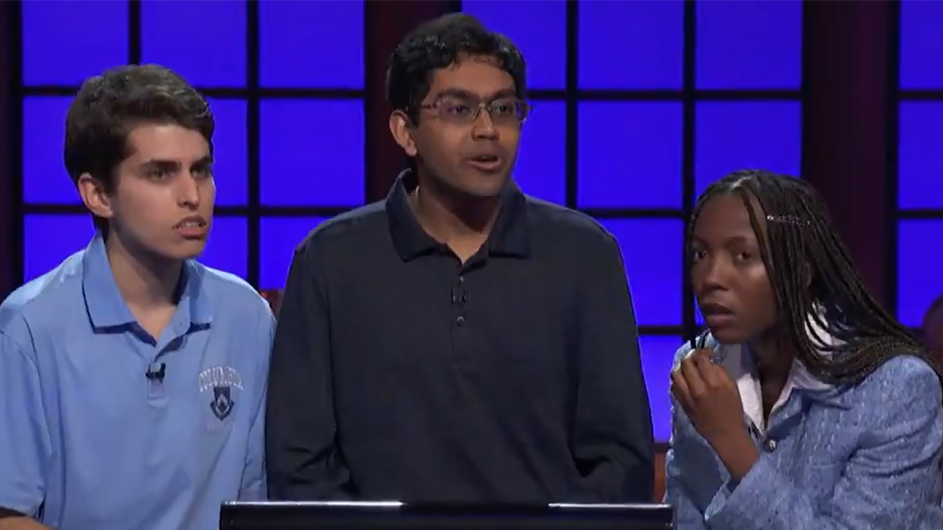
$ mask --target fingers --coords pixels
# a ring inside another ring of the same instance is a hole
[[[671,392],[682,407],[690,414],[693,403],[702,397],[707,391],[705,384],[698,372],[695,362],[696,355],[684,358],[676,369],[671,373],[672,383]]]
[[[735,386],[725,369],[713,361],[714,352],[709,349],[699,349],[693,351],[685,357],[671,375],[672,382],[671,393],[685,408],[689,408],[694,403],[703,399],[711,393],[713,389]]]
[[[671,382],[672,380],[670,391],[675,398],[683,407],[687,406],[689,402],[690,390],[683,376],[679,367],[671,372]]]
[[[711,349],[702,348],[704,349],[697,349],[692,351],[686,356],[687,358],[700,357],[707,358],[705,359],[709,360],[713,359],[715,352]]]
[[[698,355],[693,355],[685,358],[681,363],[679,369],[688,387],[690,397],[696,399],[701,396],[707,391],[707,387],[698,367],[698,362],[702,357]]]
[[[724,387],[736,389],[736,384],[727,371],[721,364],[716,363],[712,355],[698,355],[694,361],[697,367],[699,373],[707,388],[717,388]]]
[[[726,371],[720,366],[713,363],[710,357],[702,355],[695,355],[692,359],[694,365],[700,378],[704,383],[706,388],[715,388],[725,384]]]

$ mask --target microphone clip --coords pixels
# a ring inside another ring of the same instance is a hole
[[[164,379],[166,372],[166,364],[162,362],[160,363],[156,363],[149,365],[147,372],[145,373],[145,377],[150,381],[156,381],[162,383]]]

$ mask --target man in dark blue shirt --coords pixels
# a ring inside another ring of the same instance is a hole
[[[613,237],[588,216],[525,196],[509,178],[516,158],[522,124],[527,114],[524,58],[509,40],[486,30],[475,19],[457,13],[417,28],[394,52],[388,74],[391,133],[410,158],[411,169],[401,174],[386,200],[349,212],[319,226],[296,250],[282,305],[270,370],[267,434],[267,469],[271,499],[335,499],[461,502],[641,502],[651,498],[653,480],[651,416],[640,364],[634,315],[620,252]]]

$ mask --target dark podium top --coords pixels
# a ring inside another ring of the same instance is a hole
[[[561,504],[539,505],[469,505],[409,504],[398,502],[276,502],[242,503],[232,502],[221,505],[220,530],[468,530],[671,530],[673,514],[670,506],[661,504]]]

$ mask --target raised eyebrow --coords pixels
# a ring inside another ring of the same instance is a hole
[[[737,234],[729,237],[723,238],[722,243],[723,246],[727,246],[733,244],[743,244],[741,243],[751,244],[757,241],[755,237],[741,234]],[[709,245],[704,239],[697,236],[691,236],[691,244]]]
[[[169,171],[175,171],[180,169],[181,165],[178,161],[174,160],[154,159],[150,159],[140,164],[139,167],[143,169],[154,168]]]
[[[488,101],[492,101],[498,99],[512,98],[517,96],[516,92],[512,89],[506,88],[508,89],[502,89],[493,93],[488,98],[484,98]]]
[[[513,89],[507,88],[501,89],[483,97],[464,89],[454,88],[449,88],[442,91],[436,96],[436,100],[447,97],[488,102],[493,102],[494,100],[507,98],[516,97],[516,93]]]
[[[448,97],[464,99],[479,99],[478,96],[466,90],[457,88],[448,88],[438,93],[434,99],[437,100]]]
[[[754,237],[750,237],[743,235],[736,235],[725,239],[725,243],[729,244],[732,243],[750,243],[756,240]]]

